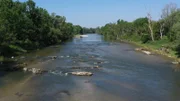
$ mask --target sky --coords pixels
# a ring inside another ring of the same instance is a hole
[[[180,4],[180,0],[33,0],[35,1],[37,6],[47,9],[49,13],[55,12],[58,15],[65,16],[68,22],[70,22],[76,25],[80,25],[84,27],[91,27],[96,28],[94,27],[102,26],[108,23],[112,22],[112,23],[117,21],[118,19],[122,19],[128,21],[132,21],[140,17],[145,17],[147,14],[147,12],[150,12],[153,20],[157,20],[160,18],[161,12],[163,8],[166,4],[172,3],[176,3],[179,8]],[[28,1],[26,0],[18,0],[21,1]]]

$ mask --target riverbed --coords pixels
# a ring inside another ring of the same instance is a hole
[[[21,60],[28,61],[29,66],[35,68],[39,68],[48,70],[49,72],[40,75],[36,75],[29,72],[18,71],[6,73],[4,72],[0,72],[0,101],[180,101],[180,67],[178,66],[172,65],[170,60],[158,55],[147,55],[140,52],[133,51],[137,47],[126,43],[119,43],[104,41],[102,36],[98,34],[88,34],[88,37],[80,38],[75,38],[71,41],[65,43],[61,45],[53,46],[40,50],[30,53],[24,56],[20,57]],[[70,75],[66,75],[67,72],[82,71],[92,72],[94,75],[90,77],[82,77]],[[48,56],[57,56],[57,59],[49,60]],[[99,68],[93,68],[91,67],[98,67]]]

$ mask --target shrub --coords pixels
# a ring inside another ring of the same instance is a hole
[[[150,38],[149,34],[143,34],[141,38],[142,43],[147,43],[150,39]]]

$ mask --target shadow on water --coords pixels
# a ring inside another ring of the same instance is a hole
[[[13,79],[17,76],[18,76],[19,73],[22,74],[20,70],[21,67],[20,67],[16,61],[3,61],[5,62],[1,62],[0,67],[0,88],[4,85],[9,84],[4,81],[8,81],[10,78],[9,77],[11,77],[11,79]],[[4,78],[8,77],[7,79]],[[11,74],[15,74],[16,75],[14,75]],[[9,75],[13,75],[12,76],[11,76]]]
[[[29,73],[25,73],[21,71],[22,67],[31,65],[35,64],[39,62],[45,61],[49,58],[46,57],[53,55],[59,51],[60,47],[60,45],[54,45],[56,46],[51,46],[43,49],[41,50],[32,51],[31,53],[23,54],[19,56],[14,57],[14,59],[6,59],[5,61],[1,62],[0,63],[0,88],[4,87],[6,85],[14,83],[18,83],[21,79],[22,80],[29,75]]]
[[[9,73],[10,72],[18,71],[20,67],[18,67],[17,63],[18,65],[18,63],[14,61],[4,61],[0,63],[0,77],[1,77]]]

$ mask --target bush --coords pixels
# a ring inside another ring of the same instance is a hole
[[[143,34],[141,38],[142,43],[146,43],[150,40],[150,36],[147,34]]]

